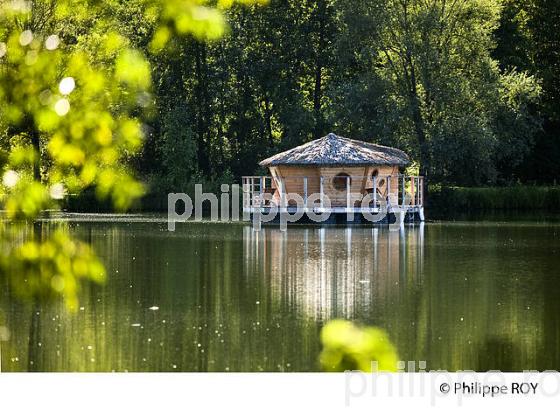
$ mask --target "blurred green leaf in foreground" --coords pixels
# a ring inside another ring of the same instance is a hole
[[[345,320],[332,320],[325,325],[321,332],[321,340],[323,348],[319,358],[322,369],[326,371],[339,372],[350,370],[357,370],[367,372],[376,371],[395,372],[397,368],[398,357],[396,348],[391,342],[387,334],[384,330],[374,327],[362,327]]]
[[[61,295],[70,311],[77,309],[80,283],[84,281],[101,282],[106,275],[103,265],[89,246],[74,239],[62,228],[52,230],[42,229],[41,211],[58,208],[58,200],[69,194],[76,194],[86,189],[93,189],[99,198],[111,200],[117,210],[124,211],[144,193],[144,186],[133,176],[129,160],[139,153],[143,142],[143,125],[139,119],[152,106],[151,69],[147,57],[121,34],[111,12],[115,1],[81,0],[14,0],[0,2],[0,204],[3,222],[0,226],[0,279],[8,284],[19,295],[37,302]],[[155,27],[151,51],[163,52],[172,37],[190,35],[200,40],[218,39],[227,28],[222,12],[236,3],[257,4],[263,0],[221,0],[217,4],[202,0],[144,0],[139,3],[146,18],[151,18]]]

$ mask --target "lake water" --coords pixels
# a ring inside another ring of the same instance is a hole
[[[74,234],[92,245],[104,261],[109,274],[104,286],[88,286],[81,296],[80,310],[72,315],[59,304],[38,309],[14,299],[5,286],[1,287],[0,317],[11,331],[10,340],[1,344],[2,371],[25,371],[31,368],[46,371],[317,371],[320,327],[331,318],[345,318],[387,329],[403,360],[425,361],[428,369],[515,370],[560,369],[560,225],[528,222],[428,223],[394,231],[381,227],[291,227],[286,233],[270,226],[258,232],[243,224],[185,223],[177,225],[176,232],[168,232],[165,220],[157,217],[79,217],[67,221]],[[37,345],[28,346],[31,318],[38,314]]]

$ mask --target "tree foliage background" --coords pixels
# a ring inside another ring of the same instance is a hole
[[[143,124],[145,140],[140,152],[126,157],[129,164],[151,192],[187,191],[194,181],[231,181],[259,171],[257,162],[266,156],[333,131],[349,137],[397,146],[408,151],[431,182],[467,186],[524,182],[551,183],[558,173],[558,35],[559,7],[556,1],[520,0],[283,0],[234,2],[122,0],[73,2],[71,13],[61,0],[34,0],[31,20],[19,25],[59,36],[65,46],[81,50],[91,60],[109,67],[120,52],[106,47],[128,47],[135,52],[126,58],[144,58],[141,64],[151,77],[149,95],[131,117]],[[149,77],[138,69],[136,79]],[[49,7],[58,4],[54,15]]]
[[[263,172],[257,166],[258,161],[273,153],[322,136],[331,131],[353,138],[405,148],[433,183],[470,186],[524,182],[550,183],[558,173],[558,137],[556,96],[557,78],[557,46],[558,5],[553,1],[469,0],[327,0],[309,1],[271,0],[267,7],[233,7],[225,13],[230,26],[221,40],[204,44],[191,36],[173,39],[167,52],[151,55],[156,115],[146,121],[149,130],[142,154],[134,165],[143,177],[161,192],[185,190],[194,181],[213,181]],[[138,47],[149,51],[152,25],[138,15],[130,17],[131,2],[115,3],[121,31]]]

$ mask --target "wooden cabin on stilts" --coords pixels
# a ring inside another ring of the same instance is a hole
[[[398,149],[341,137],[332,133],[324,137],[275,155],[260,162],[261,166],[268,168],[269,176],[243,176],[244,212],[254,215],[255,213],[266,214],[273,211],[277,213],[312,212],[316,214],[330,214],[325,223],[343,223],[350,220],[354,223],[369,223],[364,214],[384,216],[377,219],[379,223],[414,221],[424,221],[423,198],[423,176],[404,175],[405,168],[411,163],[407,154]],[[309,222],[309,218],[303,217],[301,222]]]

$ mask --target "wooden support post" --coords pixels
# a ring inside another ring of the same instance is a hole
[[[418,191],[419,199],[419,206],[420,204],[419,211],[419,218],[421,222],[425,222],[424,207],[424,177],[420,175],[419,180],[419,187]],[[423,235],[423,231],[421,231],[422,236]]]
[[[255,206],[257,201],[256,202],[255,196],[256,198],[256,179],[254,178],[252,178],[252,201],[253,205],[251,206]]]
[[[419,188],[420,201],[419,201],[421,206],[425,205],[424,204],[424,181],[423,177],[420,177],[420,190]]]
[[[249,180],[249,199],[250,207],[252,208],[254,204],[253,203],[253,180],[252,176]]]
[[[420,205],[420,181],[419,177],[415,177],[415,186],[416,192],[415,203],[416,205]]]
[[[252,178],[248,178],[247,181],[247,187],[246,185],[247,193],[247,199],[248,207],[251,208],[253,207],[252,198]]]
[[[351,186],[350,177],[346,177],[346,199],[347,208],[350,208],[351,206]]]
[[[324,196],[323,181],[324,177],[322,176],[320,176],[320,207],[323,208],[323,194]]]
[[[411,196],[412,204],[410,205],[416,205],[416,191],[415,186],[416,180],[414,176],[411,176],[410,183],[411,181]]]
[[[417,196],[417,205],[421,205],[420,197],[421,193],[420,182],[420,177],[418,177],[416,178]]]
[[[263,207],[264,203],[263,196],[264,198],[264,187],[265,179],[262,175],[260,178],[259,197],[259,206],[262,207]]]
[[[418,184],[418,204],[421,206],[423,206],[423,179],[422,177],[418,177],[417,186]]]
[[[388,206],[391,205],[391,180],[392,176],[387,176],[386,187],[387,185],[387,204]]]
[[[402,177],[402,204],[400,204],[404,207],[406,204],[406,182],[404,174]]]
[[[416,182],[416,205],[421,205],[420,200],[420,177],[417,177],[415,178]]]
[[[304,208],[307,209],[308,201],[308,177],[304,177],[304,187],[303,185],[304,191]]]
[[[374,208],[377,208],[377,177],[375,176],[373,176],[373,200]]]
[[[414,182],[413,187],[414,190],[413,195],[414,205],[419,205],[419,182],[418,177],[414,177]]]
[[[249,190],[247,177],[244,179],[243,188],[243,196],[245,207],[248,208],[250,207],[250,199],[248,191]]]
[[[406,215],[406,210],[403,208],[401,208],[398,214],[398,215],[394,215],[397,217],[398,216],[399,220],[399,226],[402,228],[404,225],[404,223]]]

